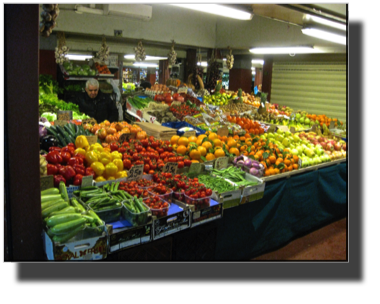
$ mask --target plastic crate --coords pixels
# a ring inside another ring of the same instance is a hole
[[[210,206],[210,202],[211,196],[195,199],[190,197],[185,194],[185,203],[189,205],[193,205],[195,207],[195,211],[200,210],[206,208]]]
[[[179,192],[173,192],[173,198],[182,202],[185,202],[185,193]]]
[[[155,217],[160,218],[168,215],[168,212],[170,208],[171,204],[168,202],[162,199],[159,199],[160,202],[168,203],[168,206],[164,208],[160,209],[156,209],[152,208],[146,204],[149,208],[153,216],[157,216]],[[144,199],[144,203],[146,202],[148,198],[146,199]]]
[[[134,213],[128,209],[125,205],[124,201],[122,201],[122,205],[121,214],[124,219],[125,219],[134,226],[138,226],[145,225],[148,221],[149,216],[149,211],[147,210],[148,211],[138,213]],[[149,207],[144,204],[144,206],[146,206],[149,210]]]

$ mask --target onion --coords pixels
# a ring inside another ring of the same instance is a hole
[[[244,156],[242,155],[235,157],[233,161],[233,164],[236,165],[239,160],[244,160]]]
[[[253,167],[252,167],[249,172],[249,174],[250,174],[257,177],[259,176],[260,172],[259,170]]]

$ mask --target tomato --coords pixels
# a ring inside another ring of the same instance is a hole
[[[117,142],[111,142],[109,145],[109,146],[111,150],[111,152],[116,151],[119,149],[119,143]]]
[[[212,194],[212,190],[210,189],[206,189],[205,193],[207,197],[208,196],[211,196]]]
[[[128,159],[124,159],[123,162],[124,168],[126,168],[127,170],[131,170],[130,169],[132,165],[130,160]]]
[[[180,169],[184,167],[184,162],[180,161],[179,163],[178,161],[178,169]]]
[[[140,157],[138,153],[134,153],[133,156],[133,160],[135,160],[136,161],[140,159]]]
[[[187,167],[189,167],[192,163],[192,161],[188,159],[185,159],[184,161],[184,165]]]

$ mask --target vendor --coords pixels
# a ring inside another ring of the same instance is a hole
[[[142,78],[140,83],[140,87],[144,88],[144,90],[147,88],[151,88],[151,83],[147,81],[145,80],[147,79]]]
[[[107,120],[112,123],[118,121],[119,116],[115,101],[110,98],[110,96],[99,91],[99,82],[95,79],[89,79],[86,83],[85,92],[69,101],[78,105],[80,112],[84,113],[89,116],[95,119],[99,123]]]

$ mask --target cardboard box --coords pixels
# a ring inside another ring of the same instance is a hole
[[[265,182],[259,178],[256,177],[248,173],[245,174],[245,179],[251,181],[256,181],[260,183],[257,185],[251,186],[247,186],[242,189],[242,197],[241,204],[242,204],[254,201],[263,198],[265,189]]]
[[[101,260],[107,258],[108,246],[108,235],[107,230],[104,225],[101,235],[91,237],[87,238],[83,238],[84,233],[79,233],[72,239],[64,244],[54,243],[46,231],[43,231],[43,239],[44,249],[46,254],[47,260],[62,261],[74,261],[97,260]]]
[[[135,124],[139,126],[143,130],[147,133],[148,136],[152,136],[158,139],[165,140],[170,140],[172,136],[177,135],[177,130],[172,128],[162,126],[150,123],[144,122],[136,122]]]
[[[187,207],[178,205],[172,202],[171,208],[176,207],[181,211],[170,214],[164,217],[159,218],[153,217],[153,227],[152,240],[155,240],[161,238],[188,228],[190,227],[191,213]]]

